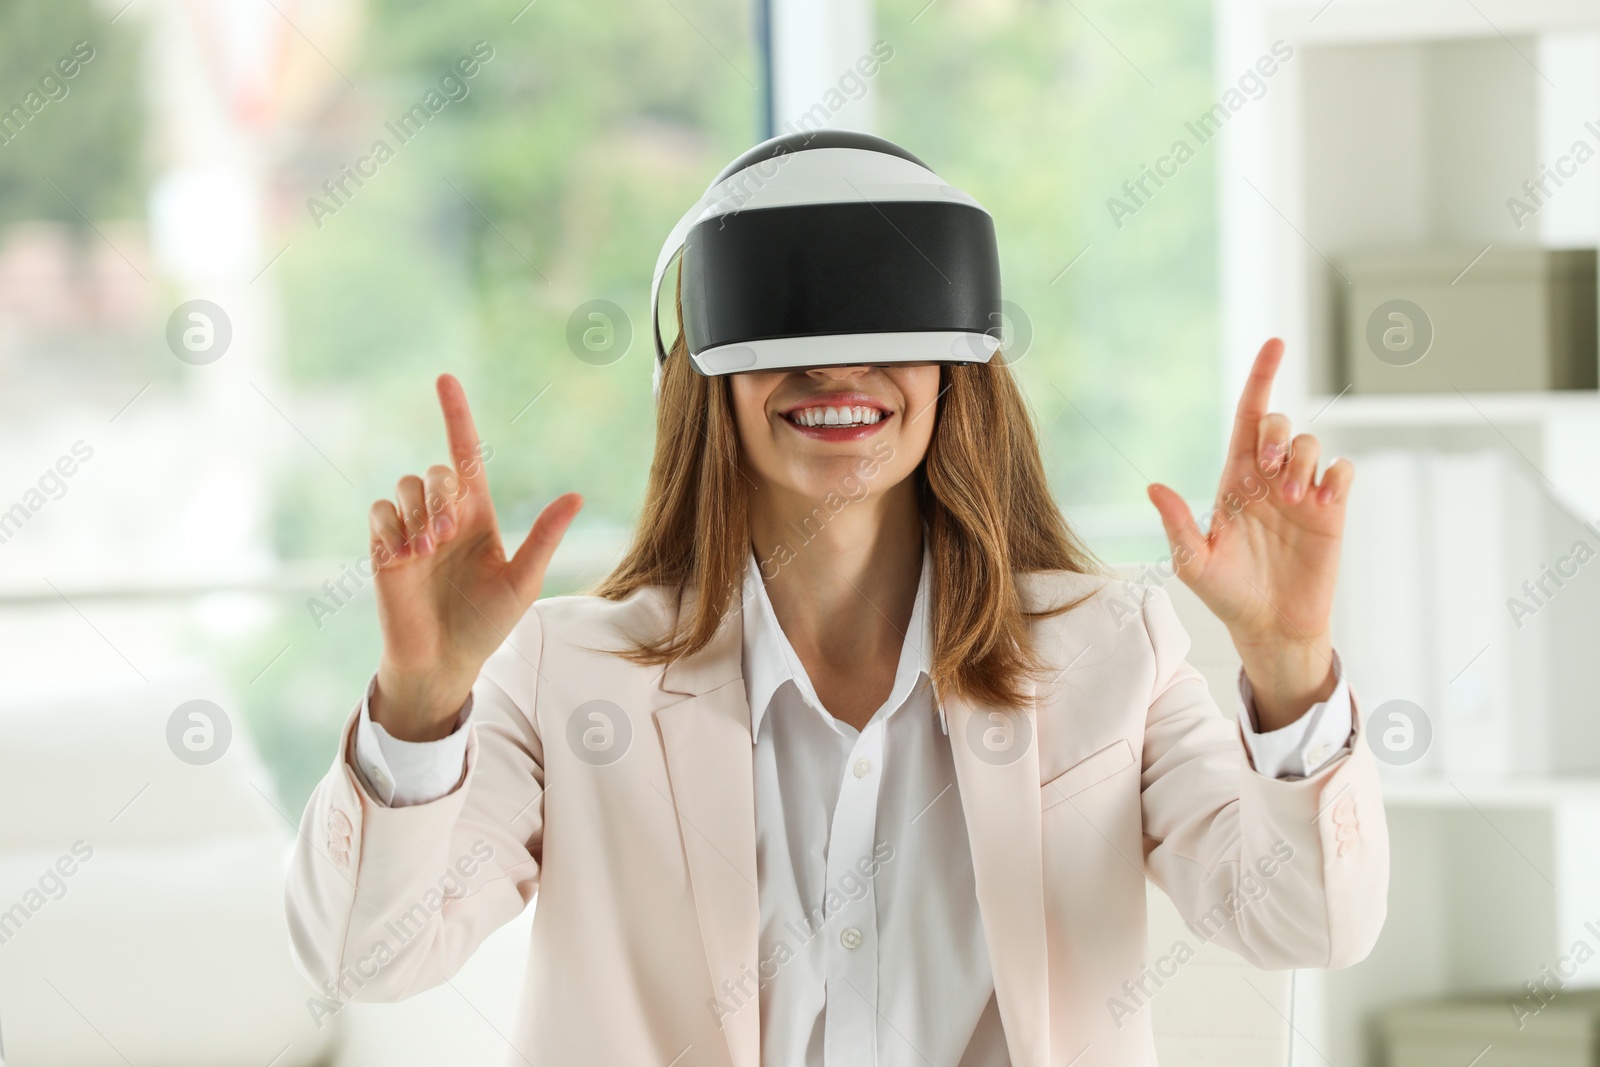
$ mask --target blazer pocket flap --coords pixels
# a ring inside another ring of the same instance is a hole
[[[1082,791],[1105,780],[1135,761],[1131,744],[1124,737],[1101,749],[1073,765],[1041,786],[1041,809],[1049,809]]]

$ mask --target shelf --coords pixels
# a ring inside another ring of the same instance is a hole
[[[1301,358],[1279,382],[1274,405],[1358,468],[1340,590],[1346,625],[1367,636],[1366,692],[1413,698],[1438,717],[1435,762],[1484,767],[1463,774],[1387,766],[1380,769],[1390,842],[1389,918],[1369,958],[1347,969],[1297,972],[1292,1013],[1296,1062],[1374,1067],[1383,1061],[1372,1020],[1401,1000],[1519,988],[1585,937],[1600,897],[1600,732],[1590,711],[1600,659],[1592,655],[1600,592],[1588,570],[1520,634],[1505,612],[1505,598],[1563,554],[1600,506],[1600,389],[1457,393],[1467,377],[1443,373],[1420,395],[1346,389],[1363,322],[1330,266],[1384,248],[1403,261],[1427,250],[1469,251],[1444,283],[1472,279],[1501,251],[1592,249],[1600,245],[1600,174],[1592,162],[1530,221],[1505,211],[1506,197],[1566,152],[1600,108],[1600,7],[1591,0],[1478,0],[1462,5],[1413,0],[1249,0],[1217,7],[1218,76],[1244,69],[1280,38],[1295,48],[1292,61],[1280,64],[1261,107],[1218,138],[1219,172],[1246,175],[1221,184],[1225,335],[1240,354],[1227,370],[1240,381],[1252,337],[1280,335]],[[1436,322],[1437,334],[1513,356],[1550,350],[1544,340],[1447,329],[1460,309],[1448,302]],[[1569,988],[1600,985],[1600,956],[1567,980]],[[1510,1063],[1528,1059],[1497,1044],[1489,1059]],[[1473,582],[1445,583],[1473,568]],[[1491,775],[1493,764],[1527,769]]]
[[[1492,778],[1452,775],[1450,778],[1420,778],[1403,782],[1387,777],[1382,784],[1385,806],[1396,810],[1409,809],[1489,808],[1542,810],[1568,804],[1600,804],[1600,778]]]
[[[1414,394],[1309,396],[1305,405],[1318,426],[1361,427],[1479,425],[1485,423],[1539,423],[1554,417],[1600,417],[1600,391],[1572,390],[1563,392]]]
[[[1560,30],[1580,32],[1597,28],[1597,13],[1590,0],[1502,0],[1461,5],[1441,4],[1434,0],[1360,0],[1330,4],[1325,0],[1293,0],[1268,5],[1263,12],[1271,29],[1280,34],[1295,33],[1301,43],[1330,44],[1401,43],[1495,36],[1513,36]]]

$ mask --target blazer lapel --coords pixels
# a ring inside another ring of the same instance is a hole
[[[1042,867],[1039,752],[1036,711],[1000,712],[954,698],[944,701],[950,743],[970,843],[979,908],[989,952],[998,1006],[1012,1063],[1017,1067],[1048,1067],[1048,987]]]
[[[733,1067],[759,1067],[759,1009],[756,981],[759,932],[759,904],[755,842],[751,718],[742,678],[742,628],[739,610],[728,611],[711,643],[701,652],[668,665],[660,680],[663,691],[688,695],[654,713],[662,739],[672,802],[676,812],[712,985],[709,994],[722,1006],[718,1011]]]

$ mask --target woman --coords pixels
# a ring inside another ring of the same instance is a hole
[[[1387,839],[1375,766],[1327,634],[1351,465],[1340,459],[1318,477],[1318,443],[1266,408],[1283,344],[1263,345],[1240,400],[1211,530],[1204,535],[1172,489],[1150,486],[1180,576],[1227,626],[1243,662],[1238,726],[1217,713],[1165,591],[1101,577],[1052,502],[1028,414],[1005,363],[834,366],[705,376],[693,370],[681,335],[660,370],[657,440],[642,521],[625,559],[592,595],[537,599],[551,554],[582,503],[575,493],[552,501],[513,556],[504,555],[465,393],[450,375],[437,380],[452,462],[406,478],[370,512],[383,657],[306,812],[286,896],[298,962],[330,1001],[399,999],[446,981],[487,935],[539,897],[512,1063],[793,1067],[1154,1064],[1148,1002],[1161,983],[1145,965],[1145,877],[1173,897],[1199,939],[1219,941],[1261,967],[1340,967],[1365,957],[1383,924],[1388,872]]]

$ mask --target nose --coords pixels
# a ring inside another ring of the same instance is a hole
[[[866,365],[854,365],[835,366],[811,368],[807,370],[807,376],[820,381],[846,381],[858,378],[869,372],[871,368]]]

